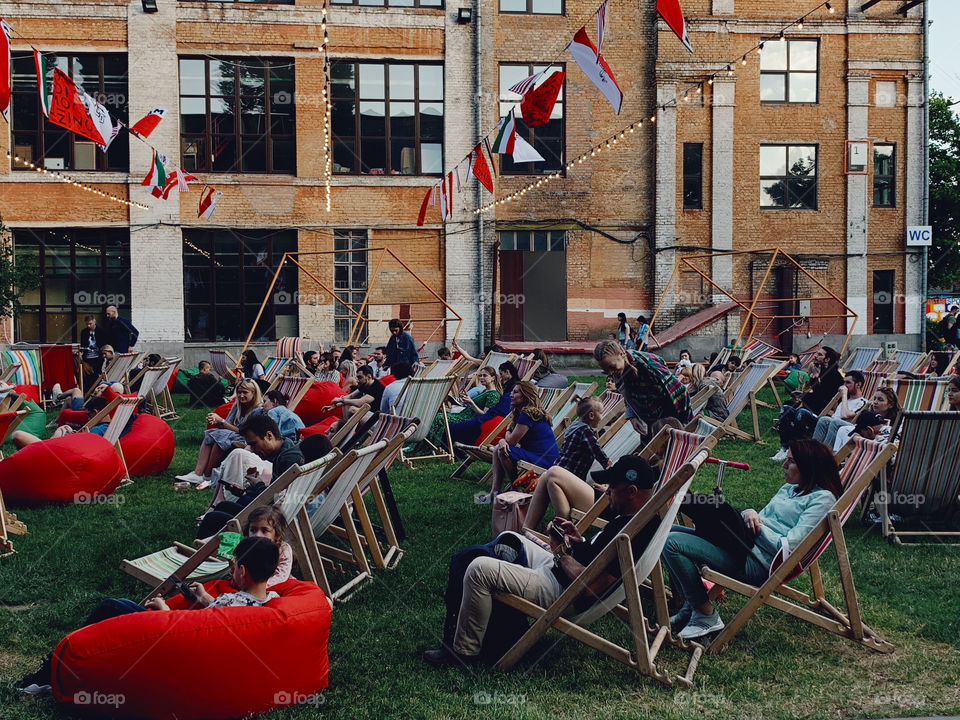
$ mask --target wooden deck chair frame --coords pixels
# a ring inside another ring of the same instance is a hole
[[[23,393],[16,393],[15,390],[11,389],[0,398],[0,412],[9,412],[17,410],[26,402],[26,395]]]
[[[137,398],[150,404],[150,397],[154,388],[159,381],[166,373],[166,366],[164,364],[156,366],[144,368],[129,380],[131,386],[139,382],[138,388],[136,392]]]
[[[11,512],[7,511],[3,499],[2,492],[0,492],[0,557],[11,555],[16,552],[9,535],[14,534],[22,535],[27,533],[27,527],[22,521],[18,520],[17,516]]]
[[[176,583],[184,581],[205,562],[215,557],[220,543],[219,534],[226,531],[242,532],[243,526],[253,510],[273,503],[280,493],[295,488],[294,483],[300,480],[303,489],[290,498],[287,508],[289,512],[287,540],[291,540],[291,530],[309,498],[315,494],[315,488],[323,482],[323,472],[332,467],[341,456],[340,451],[334,450],[330,454],[302,466],[294,465],[277,478],[257,497],[226,523],[222,529],[205,541],[199,541],[199,547],[192,547],[179,543],[174,543],[173,547],[184,559],[177,569],[165,578],[156,576],[127,560],[121,561],[121,570],[134,577],[154,587],[152,591],[144,598],[143,603],[155,596],[167,596],[176,591]],[[296,553],[301,547],[290,543],[305,578],[315,569],[312,559]],[[303,476],[314,474],[318,471],[322,471],[315,481]]]
[[[473,462],[491,462],[490,454],[488,447],[508,426],[510,418],[509,413],[482,438],[478,440],[478,445],[469,445],[457,442],[454,447],[466,457],[450,476],[454,478],[462,478],[464,473]]]
[[[434,445],[427,439],[433,419],[440,413],[443,419],[447,448],[453,448],[446,407],[444,401],[451,391],[457,380],[456,376],[444,376],[437,378],[413,377],[408,379],[401,390],[394,405],[391,409],[392,414],[420,418],[422,422],[409,439],[409,444],[424,443],[433,451],[427,454],[409,455],[401,448],[400,457],[402,462],[413,470],[415,460],[440,459],[453,463],[453,452]],[[420,397],[424,392],[426,397]]]
[[[597,388],[597,382],[585,383],[578,383],[574,382],[567,389],[569,393],[563,403],[556,402],[554,407],[549,411],[553,420],[555,437],[560,438],[575,415],[576,407],[575,397],[584,397],[593,396]]]
[[[532,359],[532,357],[521,357],[516,361],[518,364],[517,368],[521,381],[532,381],[533,376],[541,364],[541,361]]]
[[[465,369],[465,361],[461,358],[447,360],[435,360],[423,366],[420,371],[415,375],[418,377],[430,377],[459,376]]]
[[[179,419],[173,401],[169,386],[171,378],[181,365],[184,358],[170,357],[165,359],[164,373],[151,388],[148,400],[156,415],[162,419],[170,421]]]
[[[109,404],[97,413],[81,428],[81,432],[89,432],[92,427],[104,422],[109,422],[108,426],[103,435],[105,439],[113,445],[120,458],[124,473],[121,484],[126,485],[132,484],[126,460],[124,456],[120,442],[120,435],[141,401],[140,397],[115,397]]]
[[[702,449],[665,482],[624,528],[570,584],[550,607],[544,608],[518,596],[506,593],[496,593],[495,598],[533,618],[534,622],[527,631],[497,662],[496,668],[503,671],[512,667],[541,639],[548,629],[553,628],[664,684],[692,687],[694,674],[703,652],[703,646],[697,643],[688,643],[673,637],[670,630],[665,588],[659,558],[682,497],[689,487],[697,470],[707,457],[709,451]],[[590,608],[569,618],[564,616],[584,589],[614,561],[619,561],[622,579]],[[587,629],[588,624],[610,613],[630,627],[632,647],[623,647]],[[683,675],[672,675],[657,668],[657,655],[666,644],[690,653],[690,657]],[[635,559],[630,540],[657,515],[662,517],[660,526],[642,555]],[[648,576],[653,586],[655,602],[655,624],[649,623],[642,607],[639,586]]]
[[[784,366],[783,362],[773,364],[763,363],[753,363],[742,375],[725,393],[730,411],[728,417],[722,421],[703,416],[702,421],[710,424],[720,429],[724,435],[732,435],[740,438],[752,440],[759,444],[764,444],[760,432],[756,395],[779,370]],[[741,430],[736,423],[737,417],[748,405],[752,416],[753,434]],[[755,380],[748,386],[746,382],[748,378]],[[765,368],[767,372],[761,372],[759,368]]]
[[[721,391],[719,385],[711,384],[699,389],[689,400],[692,416],[700,415],[704,410],[709,399],[716,393]]]
[[[210,349],[210,361],[212,369],[216,372],[218,376],[226,380],[229,386],[233,385],[242,377],[237,370],[239,363],[227,350],[215,349]]]
[[[856,347],[850,353],[841,366],[844,371],[857,370],[864,370],[881,356],[882,348],[862,347]]]
[[[774,559],[768,579],[761,586],[753,586],[704,567],[701,576],[715,584],[710,593],[713,598],[724,588],[746,596],[749,600],[708,646],[708,653],[720,653],[761,606],[768,606],[881,653],[891,653],[895,648],[863,622],[843,530],[844,523],[861,497],[896,451],[896,444],[886,445],[855,437],[837,453],[838,461],[848,461],[842,472],[854,474],[844,485],[844,491],[825,516],[790,553],[786,558],[778,557]],[[837,608],[826,599],[818,558],[832,544],[836,557],[845,608]],[[804,572],[809,572],[812,591],[809,595],[789,586],[789,581]]]
[[[915,373],[929,361],[929,352],[907,351],[898,349],[889,359],[897,363],[896,373]]]
[[[353,433],[365,418],[366,414],[370,410],[370,406],[366,404],[361,404],[347,421],[343,423],[333,436],[329,437],[332,447],[342,447],[346,441],[350,439]]]
[[[7,441],[25,417],[29,414],[27,410],[9,410],[0,413],[0,444]],[[0,450],[0,459],[3,459],[3,454]]]
[[[278,390],[287,396],[287,408],[294,412],[298,405],[309,390],[313,383],[312,377],[304,377],[303,375],[291,373],[289,369],[290,363],[285,369],[285,373],[278,374],[268,389],[268,393],[271,390]]]
[[[142,354],[133,351],[126,353],[117,353],[109,363],[103,367],[98,379],[85,391],[84,398],[88,398],[99,384],[106,383],[120,382],[124,387],[124,391],[129,391],[130,379],[130,371],[133,370]]]
[[[939,372],[939,376],[947,376],[955,372],[955,368],[960,358],[960,350],[953,352],[952,358],[948,362],[948,363],[943,370]]]
[[[21,363],[10,363],[0,374],[0,382],[7,383],[11,383],[12,378],[21,367]]]
[[[960,545],[960,529],[952,531],[936,529],[927,524],[923,530],[898,530],[891,518],[891,499],[901,498],[914,501],[898,504],[911,506],[914,513],[924,505],[938,504],[931,513],[939,521],[956,516],[960,491],[960,412],[907,411],[902,413],[890,436],[900,440],[897,458],[892,472],[885,466],[880,474],[880,494],[873,500],[881,516],[883,536],[894,544],[913,545],[925,544],[922,539],[929,538],[939,544]]]

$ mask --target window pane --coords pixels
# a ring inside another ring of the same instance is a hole
[[[412,100],[415,98],[414,89],[414,71],[415,69],[413,65],[393,65],[389,67],[389,90],[391,100]]]
[[[355,133],[356,129],[355,120],[355,103],[352,101],[348,102],[334,102],[331,114],[331,122],[332,132],[334,136],[345,137],[352,137]]]
[[[791,174],[800,174],[802,175],[815,173],[815,165],[816,151],[814,146],[789,146],[789,170]]]
[[[355,171],[355,142],[351,139],[349,140],[335,140],[333,146],[333,152],[332,171],[340,173]]]
[[[561,231],[554,231],[550,233],[550,251],[559,251],[561,252],[565,250],[565,233]]]
[[[509,91],[509,88],[520,81],[525,79],[531,75],[527,66],[507,65],[500,65],[500,96],[503,100],[507,100],[517,102],[521,99],[520,95]]]
[[[683,171],[684,175],[701,174],[702,164],[702,144],[696,143],[685,143],[683,146]]]
[[[760,177],[785,176],[787,167],[786,164],[786,148],[782,146],[760,146]]]
[[[874,171],[876,175],[893,175],[893,146],[889,145],[874,145]]]
[[[527,8],[527,0],[500,0],[499,6],[501,12],[525,12]]]
[[[385,114],[385,103],[381,102],[360,102],[360,132],[362,136],[384,136],[386,131]]]
[[[562,0],[533,0],[532,9],[533,13],[554,14],[560,14],[562,11]]]
[[[180,93],[183,95],[203,95],[205,91],[204,59],[180,59]]]
[[[385,97],[384,76],[385,69],[384,65],[376,64],[365,64],[360,64],[359,74],[360,78],[359,87],[359,97],[366,99],[381,99]]]
[[[777,40],[769,40],[764,42],[764,46],[760,58],[760,67],[761,71],[772,70],[787,70],[787,47],[790,43]]]
[[[254,95],[262,97],[265,91],[265,69],[262,61],[254,59],[238,62],[236,69],[239,75],[240,87],[240,93],[244,95]]]
[[[438,143],[421,143],[421,174],[441,174],[443,171],[442,158],[442,145]]]
[[[241,161],[242,167],[244,172],[262,172],[266,171],[266,141],[264,137],[260,136],[255,138],[244,138],[242,142],[243,153]]]
[[[211,95],[233,95],[235,90],[235,68],[232,62],[213,60],[209,60],[209,87]]]
[[[213,157],[212,166],[215,171],[224,172],[238,172],[238,162],[237,144],[235,136],[215,135],[213,138],[213,146],[210,151]]]
[[[545,252],[549,250],[548,237],[548,233],[545,231],[535,231],[533,234],[533,245],[532,249],[537,252]]]
[[[893,206],[893,186],[890,178],[883,178],[875,177],[874,182],[874,195],[873,204],[877,206]]]
[[[760,97],[761,101],[770,102],[782,102],[786,100],[786,76],[782,74],[760,74]]]
[[[817,102],[817,75],[814,73],[792,73],[790,75],[790,102]]]
[[[355,64],[347,62],[341,63],[334,63],[331,68],[331,94],[333,98],[355,98]]]
[[[273,154],[273,172],[278,173],[295,174],[296,170],[296,147],[295,142],[292,138],[286,139],[272,138]]]
[[[416,151],[413,140],[391,140],[391,170],[395,173],[410,175],[416,173]]]
[[[785,205],[784,191],[781,180],[762,180],[760,184],[760,203],[761,207],[781,207]]]
[[[443,79],[443,67],[438,65],[421,65],[418,70],[419,72],[419,100],[431,100],[442,101],[444,98]]]
[[[795,40],[788,42],[789,48],[790,70],[806,70],[813,71],[817,70],[817,51],[818,45],[817,41],[809,40]],[[765,47],[769,47],[771,43],[767,43]]]
[[[413,138],[415,135],[415,119],[414,110],[415,106],[413,102],[408,103],[404,102],[390,102],[390,126],[391,136],[398,137],[405,137]]]
[[[516,234],[516,249],[520,251],[528,251],[531,249],[530,244],[530,235],[529,231],[518,231]]]
[[[790,207],[813,209],[816,207],[816,177],[808,178],[793,178],[786,181],[788,187]]]
[[[384,139],[372,139],[364,138],[361,147],[361,172],[376,174],[384,174],[386,166],[386,152]]]
[[[206,100],[202,97],[183,97],[180,101],[181,131],[185,133],[201,133],[205,131],[206,127]]]
[[[422,139],[438,140],[442,140],[443,136],[443,103],[426,103],[420,102],[420,131]]]

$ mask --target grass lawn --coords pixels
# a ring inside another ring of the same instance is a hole
[[[769,609],[761,609],[721,656],[704,656],[691,691],[668,689],[553,631],[512,672],[435,670],[420,661],[420,653],[439,644],[447,563],[452,553],[471,543],[490,540],[490,509],[473,503],[476,482],[449,479],[451,465],[432,462],[411,471],[396,463],[389,473],[407,533],[404,557],[395,571],[381,571],[348,602],[335,608],[330,643],[330,685],[316,704],[271,713],[268,718],[543,718],[847,718],[960,713],[960,551],[948,546],[893,547],[881,538],[877,527],[863,527],[852,517],[846,534],[865,622],[897,647],[892,655],[881,655]],[[172,490],[173,476],[193,468],[204,412],[180,410],[184,418],[174,424],[178,447],[172,466],[163,475],[140,478],[105,504],[13,509],[28,526],[29,535],[13,537],[18,554],[0,560],[0,716],[5,720],[67,717],[50,698],[22,699],[11,686],[106,596],[141,599],[148,588],[118,570],[121,559],[142,555],[177,540],[189,542],[194,536],[194,519],[209,500],[209,492]],[[767,445],[721,440],[714,455],[751,463],[751,472],[727,471],[724,486],[726,496],[736,507],[762,507],[783,481],[780,465],[766,459],[777,449],[770,426],[775,410],[760,412]],[[176,672],[206,673],[215,683],[249,681],[256,670],[233,666],[228,658],[206,659],[210,648],[199,648]],[[841,601],[832,552],[821,560],[830,600]],[[715,466],[705,466],[693,488],[708,493],[715,477]],[[688,656],[665,648],[660,656],[677,673]],[[622,626],[607,619],[601,627],[622,643],[629,637]],[[728,620],[743,601],[731,596],[719,609]],[[177,407],[186,408],[185,396],[176,396]]]

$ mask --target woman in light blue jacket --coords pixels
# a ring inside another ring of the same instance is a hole
[[[303,420],[286,406],[288,399],[285,394],[277,390],[270,390],[264,395],[263,408],[271,418],[275,420],[283,437],[297,442],[299,430],[305,427]]]
[[[670,532],[661,557],[669,571],[675,594],[683,596],[685,601],[679,612],[671,618],[671,625],[681,638],[691,640],[719,631],[725,626],[709,600],[699,571],[703,565],[749,584],[760,585],[767,579],[772,561],[782,549],[785,558],[824,517],[842,493],[838,467],[831,451],[826,445],[812,440],[796,440],[790,444],[783,466],[785,483],[760,512],[748,508],[739,514],[725,503],[697,503],[695,499],[713,496],[694,496],[694,501],[680,510],[694,518],[698,529],[676,526]]]

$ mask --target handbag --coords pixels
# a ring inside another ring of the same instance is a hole
[[[539,474],[533,470],[528,470],[520,475],[514,480],[509,489],[521,493],[533,493],[537,486],[539,478]]]
[[[683,501],[680,512],[688,516],[695,523],[695,534],[700,537],[737,558],[745,559],[754,546],[755,538],[753,533],[746,525],[739,511],[716,495],[693,493],[688,492]]]
[[[514,491],[510,491],[498,494],[493,504],[491,523],[492,529],[492,537],[496,537],[506,531],[512,531],[519,532],[523,526],[532,495]]]

